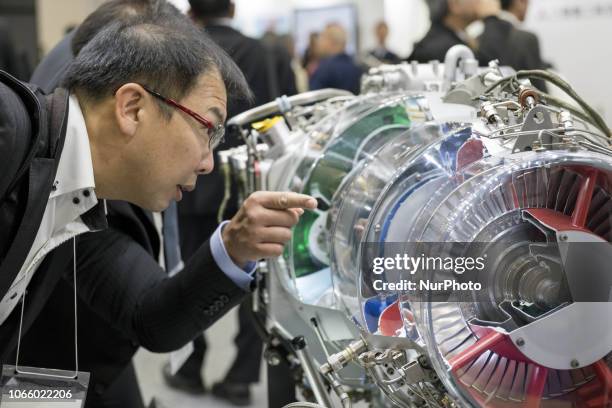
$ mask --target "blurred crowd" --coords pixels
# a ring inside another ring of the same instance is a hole
[[[425,36],[414,44],[410,55],[400,55],[388,46],[389,26],[385,21],[379,21],[371,29],[371,34],[375,40],[376,47],[356,55],[348,55],[347,50],[349,29],[336,22],[329,23],[320,31],[310,33],[308,46],[301,55],[297,55],[294,40],[290,34],[278,34],[268,30],[262,39],[272,49],[279,59],[287,61],[284,66],[290,66],[294,79],[289,78],[286,73],[278,77],[295,85],[298,92],[330,87],[344,89],[358,94],[361,75],[369,68],[382,64],[394,64],[414,60],[424,63],[434,60],[443,61],[446,51],[454,45],[463,44],[473,49],[481,65],[486,65],[489,61],[497,59],[502,64],[518,70],[527,69],[542,69],[551,67],[542,59],[538,38],[532,33],[522,28],[530,0],[427,0],[431,25]],[[479,21],[484,27],[477,37],[470,37],[468,28]]]
[[[455,44],[463,44],[473,48],[481,63],[486,64],[491,59],[499,59],[501,64],[510,66],[518,70],[549,67],[541,58],[538,39],[535,35],[523,29],[522,25],[527,12],[529,0],[426,0],[430,14],[431,26],[426,35],[414,45],[411,55],[399,55],[386,44],[390,28],[384,20],[368,28],[377,46],[356,55],[348,55],[347,50],[349,28],[332,21],[320,31],[310,33],[308,45],[302,54],[298,54],[293,36],[287,33],[278,33],[270,28],[258,41],[264,45],[265,64],[269,69],[269,95],[291,94],[327,87],[344,89],[357,93],[359,89],[359,78],[368,68],[380,64],[395,64],[406,61],[428,62],[432,60],[443,60],[446,51]],[[33,69],[25,57],[17,52],[7,28],[0,25],[0,68],[23,80],[28,80]],[[485,29],[476,39],[469,36],[467,28],[476,21],[484,22]]]

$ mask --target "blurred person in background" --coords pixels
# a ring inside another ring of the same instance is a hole
[[[377,42],[377,46],[370,51],[370,55],[378,59],[381,63],[390,64],[396,64],[402,61],[401,60],[398,55],[391,51],[387,47],[386,42],[389,32],[388,25],[383,21],[379,21],[375,26],[374,32]]]
[[[497,17],[501,9],[500,0],[426,0],[430,13],[431,26],[425,37],[414,45],[413,51],[408,60],[415,60],[421,63],[426,63],[434,60],[443,61],[448,50],[455,45],[462,44],[474,49],[481,64],[487,65],[490,60],[495,58],[485,52],[490,51],[490,46],[486,45],[484,50],[478,50],[476,41],[468,36],[465,30],[472,23],[479,19],[484,22],[483,38],[492,44],[507,35],[508,28],[502,25]]]
[[[541,54],[539,41],[536,35],[521,28],[522,24],[525,19],[528,10],[529,0],[501,0],[501,4],[502,10],[497,14],[500,20],[498,24],[503,28],[497,32],[506,33],[501,38],[497,34],[493,40],[487,38],[491,31],[483,33],[479,38],[480,50],[492,59],[499,59],[500,65],[509,66],[517,70],[549,69],[551,65],[543,61]],[[545,81],[539,80],[532,80],[532,83],[541,90],[546,91],[547,89]]]
[[[308,91],[308,74],[306,70],[302,67],[301,62],[296,53],[295,46],[295,40],[291,34],[285,34],[280,36],[280,40],[284,45],[291,59],[290,62],[293,72],[295,80],[297,92],[300,93]]]
[[[290,96],[297,93],[295,72],[292,68],[292,56],[285,37],[278,34],[272,29],[268,29],[260,39],[267,48],[268,55],[267,62],[269,65],[268,72],[271,76],[270,81],[273,87],[271,91],[271,95],[285,95]]]
[[[316,69],[320,60],[320,56],[318,55],[317,44],[320,33],[318,32],[311,32],[309,35],[309,41],[302,58],[302,66],[306,71],[309,77],[311,76]]]
[[[27,59],[16,50],[8,28],[0,23],[0,70],[4,70],[17,78],[25,81],[28,79],[31,67],[27,62]]]
[[[76,44],[73,47],[73,40],[78,27],[66,33],[62,40],[49,51],[35,68],[29,82],[35,84],[45,93],[52,93],[61,83],[69,67],[78,51],[82,48],[83,44]],[[123,9],[123,4],[127,5],[133,3],[128,1],[125,2],[111,1],[97,9],[86,18],[80,35],[83,36],[86,31],[88,31],[87,42],[98,32],[108,24],[115,18],[121,21],[119,10]],[[94,21],[102,16],[105,18],[100,21]],[[95,29],[87,30],[87,27],[95,27]]]
[[[346,53],[347,35],[346,30],[339,24],[333,23],[326,26],[319,36],[317,43],[317,51],[321,58],[318,66],[310,78],[309,85],[311,90],[327,88],[334,88],[347,90],[356,94],[359,94],[361,76],[363,72],[362,68],[357,65],[351,56]]]
[[[512,23],[515,28],[520,28],[525,20],[527,13],[529,5],[529,0],[501,0],[502,11],[500,12],[499,17],[504,19]]]

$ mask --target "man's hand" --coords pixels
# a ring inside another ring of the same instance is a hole
[[[479,19],[483,19],[490,16],[498,16],[501,11],[501,5],[500,0],[477,0],[478,3],[476,7],[476,13]]]
[[[250,261],[255,261],[262,258],[281,256],[284,244],[290,240],[292,227],[298,223],[299,216],[303,214],[303,209],[315,209],[318,202],[310,196],[289,192],[266,192],[260,191],[252,194],[247,198],[237,213],[224,228],[222,234],[224,244],[230,258],[238,265],[242,267]]]

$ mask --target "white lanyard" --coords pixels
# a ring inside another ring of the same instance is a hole
[[[76,237],[72,237],[73,245],[73,275],[74,297],[74,328],[75,350],[75,370],[74,375],[55,375],[36,372],[23,371],[19,369],[19,358],[21,341],[23,324],[23,319],[25,304],[26,291],[24,288],[22,299],[20,320],[16,354],[15,371],[19,374],[23,374],[52,377],[54,378],[75,379],[78,377],[79,370],[78,359],[78,342],[77,319],[77,305],[76,272]]]

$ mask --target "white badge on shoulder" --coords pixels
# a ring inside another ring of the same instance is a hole
[[[20,366],[18,371],[14,365],[4,365],[0,382],[1,392],[0,404],[2,408],[40,408],[52,406],[56,408],[83,408],[85,401],[90,377],[90,373],[37,368]]]

